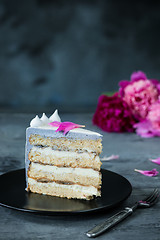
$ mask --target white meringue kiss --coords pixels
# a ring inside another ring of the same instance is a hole
[[[43,124],[41,120],[38,116],[37,114],[36,117],[31,120],[30,125],[32,127],[38,127],[43,125],[41,124]]]
[[[50,116],[50,118],[47,117],[45,113],[43,113],[41,118],[37,117],[39,116],[37,114],[36,117],[32,119],[30,123],[30,127],[40,127],[44,126],[48,127],[48,123],[50,123],[56,121],[61,122],[61,120],[58,114],[58,110],[54,110],[56,111]]]
[[[54,110],[56,111],[51,115],[49,119],[51,121],[49,122],[53,122],[56,121],[61,122],[61,120],[58,114],[58,110]]]

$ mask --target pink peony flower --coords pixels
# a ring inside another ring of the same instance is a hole
[[[148,80],[146,74],[140,71],[139,71],[138,72],[134,72],[131,76],[131,81],[122,81],[119,83],[120,87],[119,92],[125,102],[127,103],[136,119],[139,120],[144,120],[146,117],[148,113],[151,104],[155,103],[158,99],[159,94],[160,90],[160,83],[156,80]]]
[[[136,129],[137,134],[141,136],[142,137],[149,137],[160,136],[160,101],[157,101],[150,106],[148,114],[146,118],[146,120],[140,122],[135,124],[134,126]]]
[[[109,132],[133,132],[133,125],[135,121],[131,112],[128,106],[124,100],[120,97],[118,93],[115,93],[113,96],[109,97],[105,95],[101,95],[99,98],[97,108],[95,113],[93,117],[93,124],[97,125],[98,126],[103,130]]]
[[[154,129],[160,132],[160,101],[158,101],[156,102],[150,106],[149,112],[147,116],[147,119],[151,122]]]
[[[134,127],[136,130],[137,135],[138,135],[144,138],[150,138],[155,136],[159,136],[158,135],[157,131],[154,130],[152,125],[150,121],[146,120],[144,120],[142,121],[135,124],[134,123]]]

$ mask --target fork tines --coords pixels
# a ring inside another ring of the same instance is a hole
[[[155,201],[157,201],[159,196],[159,192],[157,188],[155,188],[151,194],[142,201],[144,201],[150,204],[155,203]]]

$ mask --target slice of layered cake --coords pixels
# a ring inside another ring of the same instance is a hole
[[[26,131],[26,158],[25,162],[26,168],[26,177],[27,191],[61,197],[83,199],[90,199],[101,195],[101,171],[100,173],[101,162],[99,156],[102,150],[102,135],[95,132],[84,129],[83,126],[75,124],[71,122],[61,122],[57,109],[49,119],[44,113],[40,119],[37,115],[31,122],[30,126]]]

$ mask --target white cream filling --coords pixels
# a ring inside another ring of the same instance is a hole
[[[70,189],[76,191],[80,191],[84,194],[91,195],[98,195],[99,193],[97,189],[98,188],[96,188],[92,186],[83,186],[75,184],[71,185],[59,184],[55,182],[51,182],[45,183],[38,182],[35,180],[31,178],[28,178],[28,183],[31,185],[37,185],[39,187],[44,187],[42,186],[51,187],[53,188],[56,187],[64,189]]]
[[[96,178],[99,178],[99,172],[95,170],[86,168],[78,168],[62,167],[52,166],[48,165],[44,165],[36,163],[33,163],[32,161],[31,166],[36,171],[41,171],[47,173],[52,173],[60,175],[67,174],[75,174],[81,176],[88,176]]]
[[[68,151],[66,152],[67,151],[62,151],[54,150],[50,147],[41,148],[34,146],[33,146],[32,150],[33,154],[35,152],[41,154],[45,154],[47,156],[49,155],[53,157],[51,158],[61,158],[69,160],[70,158],[79,159],[92,159],[96,162],[100,162],[100,160],[99,156],[96,156],[96,158],[94,153],[90,153],[84,152],[80,153]]]

